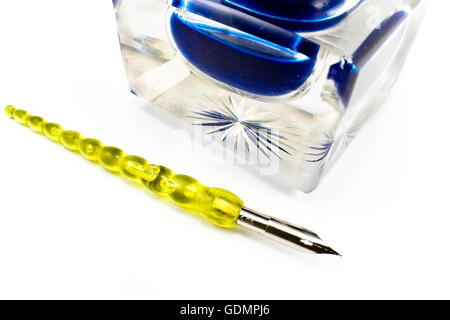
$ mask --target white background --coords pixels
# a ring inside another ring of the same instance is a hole
[[[450,298],[449,132],[450,128],[448,24],[449,1],[431,1],[426,19],[403,72],[389,101],[360,134],[316,192],[309,195],[280,189],[245,169],[228,165],[213,165],[209,160],[191,162],[186,155],[192,146],[180,142],[175,133],[177,122],[129,93],[121,58],[111,1],[1,0],[0,5],[0,105],[12,104],[112,145],[123,147],[128,154],[139,154],[154,163],[162,163],[177,171],[196,177],[207,185],[228,188],[243,198],[248,206],[313,229],[343,254],[343,258],[327,256],[308,256],[246,232],[220,230],[169,206],[130,184],[8,119],[1,113],[0,125],[0,298],[225,298],[273,299],[322,298]]]

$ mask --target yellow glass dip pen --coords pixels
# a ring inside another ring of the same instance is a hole
[[[249,229],[294,248],[310,253],[340,255],[323,242],[318,235],[309,230],[254,211],[245,207],[243,201],[231,192],[223,189],[204,186],[194,178],[180,174],[176,174],[164,166],[151,164],[146,160],[138,156],[128,155],[120,149],[112,146],[105,146],[98,140],[84,137],[76,131],[66,130],[59,124],[48,122],[41,117],[32,115],[9,104],[4,111],[10,118],[40,134],[44,135],[51,140],[61,144],[69,150],[76,152],[91,161],[96,162],[108,170],[119,174],[129,180],[142,185],[154,193],[184,209],[200,216],[217,226],[230,229],[239,226]]]

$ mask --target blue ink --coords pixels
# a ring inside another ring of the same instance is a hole
[[[346,62],[342,64],[338,63],[331,66],[329,72],[328,79],[334,80],[338,94],[344,106],[347,107],[349,104],[351,97],[359,75],[359,70],[354,63]]]
[[[258,19],[259,23],[259,32],[251,21],[240,29],[248,30],[255,28],[253,34],[234,29],[226,29],[195,21],[188,21],[174,12],[170,21],[172,37],[179,51],[192,65],[207,75],[228,86],[254,95],[267,96],[280,96],[289,94],[299,89],[312,74],[316,62],[319,46],[298,36],[271,25]],[[233,23],[241,23],[239,19],[235,19]],[[237,16],[229,15],[230,21]],[[273,32],[278,33],[279,37],[274,37]]]
[[[176,0],[172,3],[178,8],[196,14],[227,26],[277,44],[292,50],[299,52],[299,48],[302,44],[302,37],[295,33],[272,24],[258,18],[253,17],[236,9],[230,8],[221,4],[216,0],[195,0],[187,2],[179,0]]]
[[[353,62],[359,67],[357,68],[362,68],[368,61],[379,49],[401,24],[405,21],[408,16],[408,12],[402,10],[398,11],[383,21],[378,28],[375,29],[353,54]]]
[[[193,7],[201,7],[208,3],[217,9],[209,12],[207,17],[213,20],[217,20],[215,16],[218,12],[217,7],[228,7],[243,12],[248,16],[252,16],[281,27],[291,31],[300,32],[317,31],[332,27],[340,22],[360,4],[363,0],[173,0],[172,5],[179,8],[184,7],[189,11],[199,14]]]
[[[356,50],[352,56],[352,62],[347,61],[341,65],[340,63],[331,66],[328,78],[335,82],[341,100],[345,107],[347,107],[352,96],[360,71],[393,33],[404,22],[408,16],[407,12],[402,10],[395,13],[383,21],[378,28],[376,28]]]
[[[112,0],[114,7],[115,8],[117,8],[119,5],[121,1],[122,0]]]

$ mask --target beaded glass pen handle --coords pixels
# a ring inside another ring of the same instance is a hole
[[[174,203],[182,208],[199,215],[217,226],[225,228],[234,228],[238,225],[257,232],[290,246],[310,253],[339,255],[338,253],[325,244],[314,232],[254,211],[244,207],[243,201],[231,192],[223,189],[206,187],[193,178],[188,176],[174,173],[169,169],[163,166],[151,164],[139,156],[127,155],[119,148],[104,145],[98,140],[90,138],[83,138],[81,134],[75,131],[65,130],[61,125],[49,122],[38,116],[32,116],[25,111],[17,109],[13,106],[7,106],[5,112],[9,117],[54,141],[92,161],[98,163],[109,171],[121,174],[124,178],[143,185],[154,193]]]

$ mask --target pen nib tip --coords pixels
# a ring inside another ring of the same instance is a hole
[[[335,255],[341,257],[342,257],[342,255],[334,250],[330,248],[327,253],[326,251],[325,254]]]
[[[313,243],[309,248],[311,251],[317,254],[325,254],[334,255],[342,257],[342,255],[330,247],[324,244],[318,243]]]

